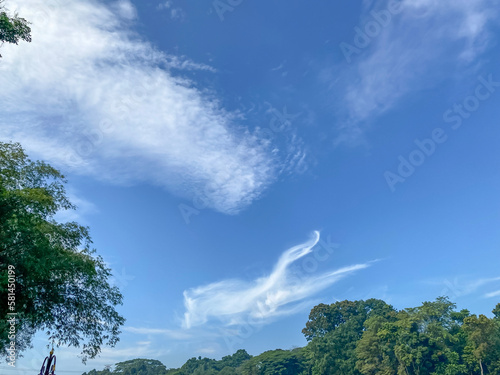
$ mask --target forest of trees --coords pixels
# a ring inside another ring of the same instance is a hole
[[[158,360],[136,359],[116,364],[114,370],[91,371],[82,375],[210,375],[214,374],[235,375],[374,375],[451,375],[500,374],[500,303],[494,308],[492,319],[482,315],[477,316],[466,310],[456,311],[456,305],[446,297],[440,297],[432,302],[425,302],[420,306],[399,311],[381,300],[371,299],[364,301],[341,301],[330,305],[320,304],[312,309],[303,332],[308,342],[307,346],[290,350],[271,350],[254,357],[241,349],[232,355],[224,357],[220,360],[199,357],[189,359],[180,369],[168,369]]]

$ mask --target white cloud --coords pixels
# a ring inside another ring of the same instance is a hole
[[[54,218],[57,222],[68,222],[75,221],[81,224],[85,224],[87,222],[86,217],[89,215],[97,213],[98,211],[97,207],[91,202],[82,197],[74,191],[68,191],[67,196],[69,200],[72,204],[76,206],[76,210],[62,210],[58,211]]]
[[[436,86],[453,71],[449,64],[463,66],[469,64],[488,46],[489,38],[486,25],[497,13],[495,4],[489,0],[410,0],[402,1],[401,11],[391,15],[387,21],[378,21],[373,12],[380,14],[388,9],[388,5],[396,0],[388,0],[373,6],[373,2],[365,3],[365,10],[357,27],[363,32],[372,32],[364,41],[366,45],[355,41],[355,37],[360,34],[353,27],[352,40],[343,41],[358,49],[357,52],[344,54],[351,63],[347,65],[345,60],[333,70],[328,69],[322,74],[337,92],[340,111],[345,111],[346,119],[342,126],[345,133],[340,135],[339,142],[355,142],[360,135],[359,123],[376,116],[394,107],[401,98],[410,92]],[[379,25],[378,30],[373,22]]]
[[[158,4],[157,9],[161,10],[166,9],[170,9],[172,6],[172,1],[170,0],[168,0],[164,2]]]
[[[197,350],[197,353],[203,354],[207,354],[212,355],[217,352],[218,349],[214,347],[205,347]]]
[[[119,15],[124,18],[130,20],[135,19],[137,16],[137,12],[135,8],[129,0],[118,0],[114,5]]]
[[[425,283],[429,284],[442,286],[443,288],[440,293],[448,296],[452,299],[472,294],[477,294],[477,291],[487,285],[495,282],[500,281],[500,277],[484,278],[472,279],[458,276],[451,278],[436,280],[437,279],[424,280]]]
[[[369,264],[359,264],[342,268],[334,271],[317,275],[308,275],[299,279],[291,272],[290,267],[293,263],[310,253],[319,240],[319,233],[315,232],[313,238],[307,242],[291,248],[283,253],[269,275],[250,282],[239,280],[225,280],[191,289],[184,292],[185,311],[183,324],[184,328],[189,328],[202,325],[212,320],[216,319],[227,325],[241,324],[250,320],[254,322],[258,320],[263,323],[276,316],[292,314],[302,307],[301,302],[346,276],[358,270],[366,268]]]
[[[159,4],[158,3],[157,9],[160,10],[168,10],[170,14],[170,18],[174,20],[181,20],[185,18],[185,14],[181,7],[173,7],[173,2],[172,0],[168,0]]]
[[[182,340],[191,338],[192,336],[184,331],[178,331],[167,329],[150,328],[126,326],[122,328],[123,331],[136,334],[151,335],[163,335],[170,338],[175,339]]]
[[[225,213],[235,213],[253,202],[273,180],[280,166],[266,144],[239,124],[240,117],[222,109],[215,94],[197,87],[195,82],[179,75],[195,70],[209,74],[213,68],[159,52],[124,27],[135,11],[129,1],[121,0],[108,7],[96,1],[73,0],[68,2],[35,0],[12,1],[8,4],[22,16],[32,21],[33,43],[2,47],[3,57],[0,67],[0,102],[0,139],[20,141],[31,155],[42,158],[62,169],[119,183],[152,182],[186,198],[199,197],[209,207]]]
[[[497,291],[488,293],[485,294],[485,298],[491,298],[495,297],[500,296],[500,290]]]

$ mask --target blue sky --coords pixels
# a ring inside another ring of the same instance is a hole
[[[473,312],[489,314],[500,298],[499,246],[500,242],[499,114],[500,86],[498,13],[493,0],[440,0],[307,2],[278,0],[273,2],[172,0],[166,1],[10,0],[6,5],[33,22],[33,42],[2,46],[0,73],[0,139],[20,142],[33,158],[45,159],[63,171],[69,179],[68,190],[79,211],[59,213],[59,220],[75,220],[90,227],[95,247],[115,273],[112,282],[121,288],[125,300],[119,311],[127,318],[119,344],[85,366],[76,359],[78,348],[58,348],[59,374],[71,374],[138,357],[159,359],[168,367],[178,367],[193,355],[219,358],[242,348],[255,355],[268,349],[300,347],[307,343],[301,333],[313,305],[347,299],[381,298],[401,309],[444,295]],[[17,373],[32,372],[46,356],[44,335],[37,335],[34,348],[17,362]]]

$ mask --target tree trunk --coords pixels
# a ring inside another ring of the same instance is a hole
[[[481,359],[479,359],[480,368],[481,372],[481,375],[484,375],[484,373]]]

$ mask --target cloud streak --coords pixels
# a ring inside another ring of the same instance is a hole
[[[239,116],[222,108],[216,94],[200,87],[188,77],[194,70],[199,74],[213,74],[215,70],[211,67],[161,52],[128,30],[136,15],[135,7],[127,0],[120,0],[108,6],[96,1],[73,0],[66,2],[35,0],[12,1],[8,5],[23,17],[32,20],[33,43],[2,47],[4,57],[0,66],[0,102],[0,139],[19,141],[33,156],[40,157],[65,170],[123,184],[149,182],[166,188],[175,194],[188,199],[199,197],[205,205],[220,212],[234,214],[252,203],[274,180],[279,166],[268,145],[241,125]]]
[[[184,331],[179,331],[167,329],[150,328],[126,326],[122,328],[123,331],[135,334],[150,335],[162,335],[173,339],[182,340],[192,338],[192,336]]]
[[[491,284],[500,281],[500,277],[483,278],[471,279],[465,279],[457,276],[457,277],[440,280],[433,279],[423,281],[427,284],[435,285],[444,286],[443,291],[442,289],[441,294],[447,295],[452,298],[456,298],[466,296],[472,294],[479,294],[478,290],[483,289],[489,284]],[[488,296],[488,293],[483,296]]]
[[[483,296],[486,298],[491,298],[495,297],[500,296],[500,290],[497,291],[488,293],[487,293]]]
[[[322,290],[330,286],[342,278],[352,274],[356,271],[369,267],[368,263],[349,266],[333,271],[317,275],[310,275],[299,279],[291,272],[290,267],[293,263],[310,253],[319,240],[319,232],[314,232],[314,236],[309,241],[291,248],[283,253],[268,276],[251,281],[235,280],[225,280],[191,289],[184,292],[184,298],[185,312],[183,322],[183,328],[189,328],[203,325],[208,322],[216,320],[228,326],[239,324],[252,320],[258,320],[264,322],[281,315],[288,315],[294,313],[301,302]]]
[[[353,141],[360,137],[359,124],[391,109],[408,93],[433,87],[453,75],[454,67],[471,64],[489,45],[490,36],[487,30],[487,24],[498,13],[493,1],[487,0],[446,0],[437,2],[429,0],[408,0],[400,2],[401,9],[385,19],[374,16],[391,9],[390,3],[398,3],[398,0],[389,0],[376,3],[366,1],[358,30],[372,35],[365,35],[364,46],[356,45],[355,38],[359,33],[353,31],[353,40],[344,41],[357,48],[356,52],[348,53],[346,57],[350,64],[343,62],[333,69],[329,68],[322,73],[324,78],[335,90],[335,100],[340,103],[339,111],[345,119],[340,128],[346,132],[339,141]]]

